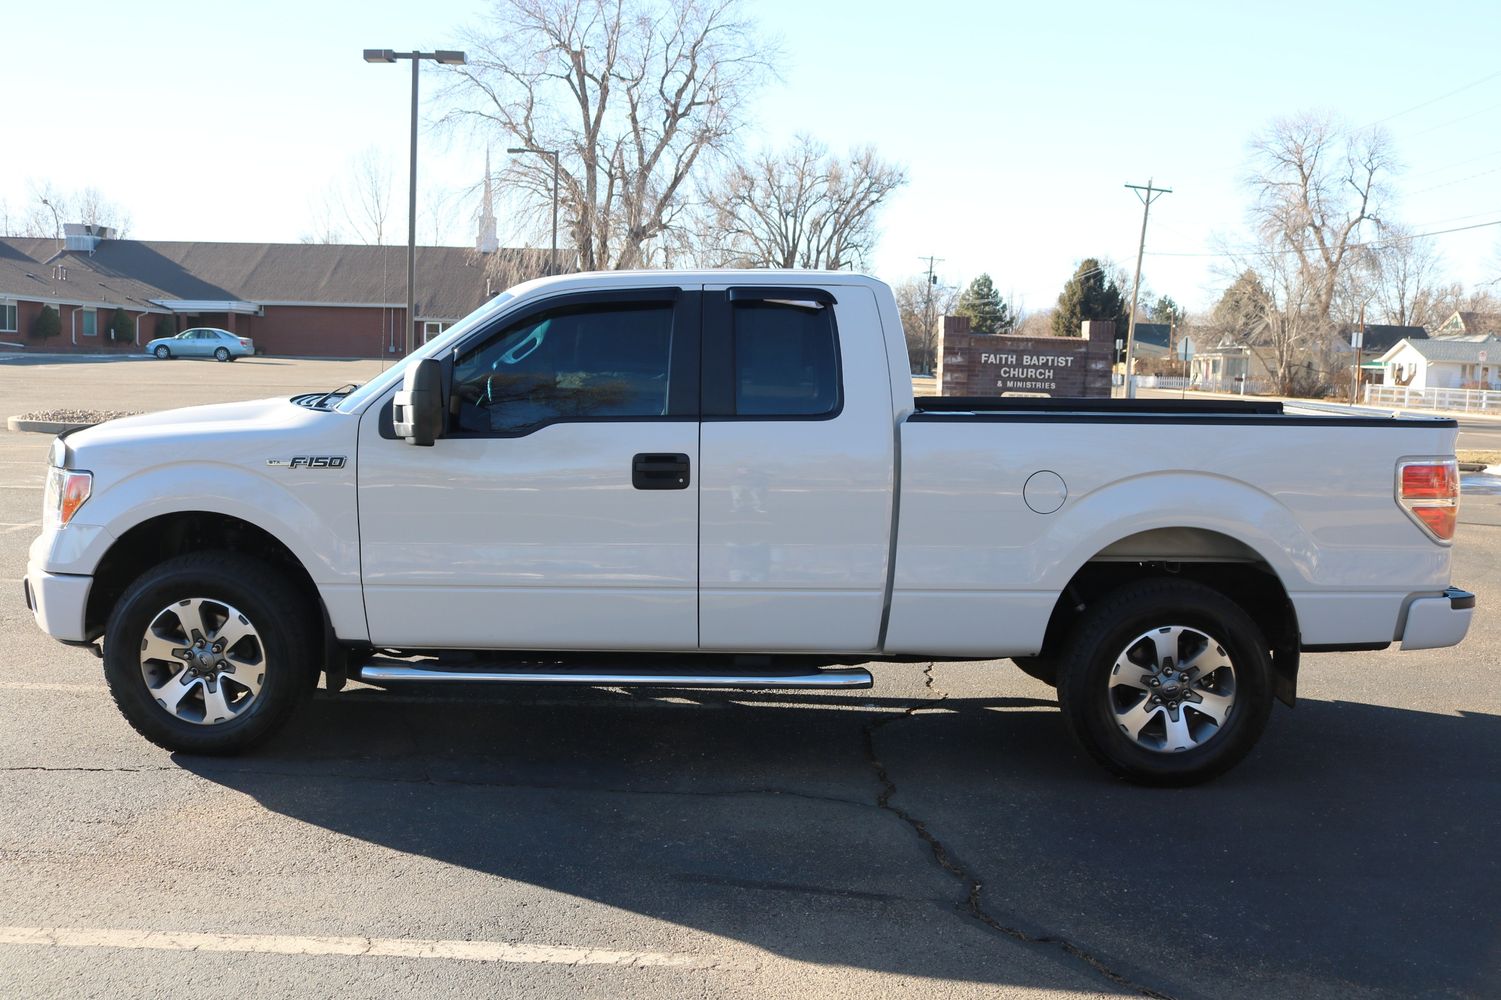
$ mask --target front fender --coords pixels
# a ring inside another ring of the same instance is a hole
[[[44,569],[52,573],[91,574],[113,542],[140,523],[171,513],[203,511],[233,516],[265,530],[287,546],[317,584],[359,584],[359,559],[355,509],[355,490],[352,470],[291,473],[276,477],[231,464],[195,461],[153,466],[100,486],[100,477],[96,477],[96,490],[71,524],[54,532],[50,551],[44,556]]]

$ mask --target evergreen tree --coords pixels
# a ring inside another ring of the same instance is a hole
[[[1095,258],[1087,258],[1080,263],[1058,298],[1058,307],[1053,317],[1052,326],[1055,335],[1077,337],[1081,335],[1081,323],[1086,320],[1107,320],[1116,322],[1117,336],[1123,338],[1128,325],[1128,303],[1114,280],[1107,274],[1105,265]]]
[[[970,283],[960,298],[955,314],[971,318],[971,332],[978,334],[1000,334],[1009,333],[1015,325],[1015,318],[1009,314],[1008,306],[1001,299],[989,275],[983,273]]]
[[[114,311],[108,324],[108,330],[111,341],[118,343],[130,342],[133,338],[134,328],[127,314],[122,308],[117,307]]]
[[[31,327],[31,333],[34,338],[45,339],[57,336],[61,331],[61,325],[59,313],[54,307],[46,306],[36,315]]]
[[[1155,303],[1148,308],[1148,315],[1151,322],[1170,325],[1181,323],[1184,316],[1184,311],[1175,301],[1168,296],[1164,295],[1159,297]]]

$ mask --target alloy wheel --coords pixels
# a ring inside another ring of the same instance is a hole
[[[141,644],[140,664],[142,676],[152,698],[166,711],[180,720],[201,725],[214,725],[238,718],[251,708],[260,694],[267,666],[265,650],[257,630],[247,617],[226,602],[202,597],[180,600],[158,612],[146,629]]]
[[[1115,724],[1137,746],[1157,753],[1175,753],[1195,749],[1214,739],[1230,719],[1236,700],[1236,670],[1222,642],[1205,632],[1188,626],[1174,625],[1151,629],[1130,641],[1117,657],[1110,674],[1107,696]]]

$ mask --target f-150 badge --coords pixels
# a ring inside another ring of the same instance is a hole
[[[343,468],[346,463],[346,456],[338,455],[336,456],[295,456],[289,459],[269,459],[266,465],[280,467],[318,469],[336,469]]]

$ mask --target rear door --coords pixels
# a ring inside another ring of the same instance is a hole
[[[393,437],[388,397],[367,410],[361,423],[358,475],[361,550],[365,603],[372,640],[377,646],[565,650],[691,650],[697,647],[698,403],[700,294],[695,290],[665,289],[556,296],[509,313],[457,346],[444,360],[453,403],[447,432],[431,447],[415,447]]]
[[[833,288],[705,286],[700,496],[700,642],[705,650],[870,652],[878,649],[890,552],[894,474],[894,422],[885,344],[873,291],[858,285]]]

